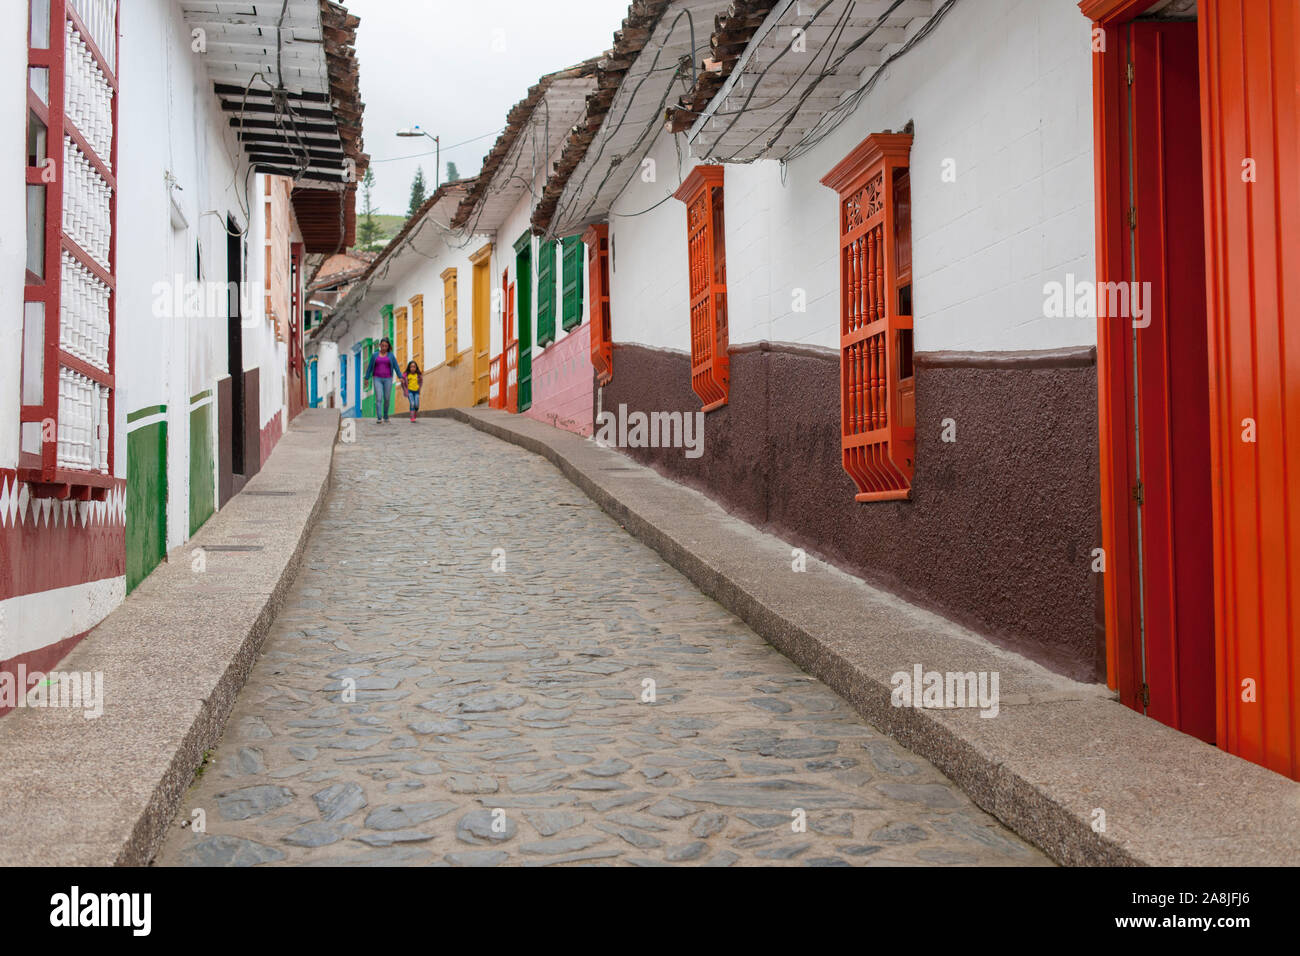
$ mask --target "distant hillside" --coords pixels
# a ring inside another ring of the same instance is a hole
[[[406,216],[396,215],[375,214],[374,218],[381,228],[384,241],[385,243],[399,232],[406,220]]]
[[[375,213],[373,217],[379,229],[379,234],[376,240],[369,246],[365,248],[369,251],[378,252],[401,230],[406,221],[406,217],[399,215],[391,215]],[[364,215],[359,212],[357,217],[358,231],[358,242],[361,238],[361,225],[364,220]]]

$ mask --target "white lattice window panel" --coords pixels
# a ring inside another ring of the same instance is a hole
[[[108,458],[108,388],[79,373],[65,367],[59,367],[59,404],[57,461],[60,468],[88,471],[107,472]]]
[[[64,183],[63,230],[71,238],[103,268],[108,270],[111,233],[111,190],[70,137],[64,137]]]
[[[110,305],[110,289],[65,249],[62,255],[60,307],[60,348],[105,372],[109,371]]]
[[[89,33],[92,40],[112,70],[116,70],[116,16],[117,0],[69,0],[70,6],[74,9]]]
[[[65,116],[78,130],[106,167],[111,168],[113,89],[80,34],[73,27],[70,20],[66,23],[66,59]]]
[[[28,228],[28,272],[24,287],[20,477],[36,496],[104,501],[113,483],[113,324],[116,311],[112,262],[115,216],[113,152],[116,147],[117,0],[33,0],[27,24],[28,95],[45,105],[44,123],[55,177],[41,175],[39,184],[28,169],[29,203],[35,189],[45,189],[45,208],[61,211],[45,221],[42,236]],[[64,92],[52,98],[57,79]]]

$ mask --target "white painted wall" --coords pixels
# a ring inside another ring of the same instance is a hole
[[[127,413],[153,405],[166,404],[168,436],[168,547],[179,545],[188,537],[189,413],[211,399],[190,403],[191,397],[212,390],[229,369],[225,296],[218,290],[201,316],[157,314],[158,293],[170,294],[175,283],[201,280],[218,285],[227,282],[226,221],[231,214],[245,234],[243,367],[260,369],[260,426],[286,410],[286,344],[278,342],[265,316],[263,176],[245,176],[247,167],[207,75],[202,55],[190,52],[190,31],[176,5],[165,0],[149,0],[124,6],[120,54],[123,62],[119,135],[119,178],[117,350],[118,392],[116,450],[120,473],[125,475]],[[213,445],[219,442],[214,420]],[[201,248],[202,276],[197,272]]]
[[[1044,282],[1094,276],[1090,26],[1074,3],[1033,0],[963,0],[914,50],[891,66],[851,116],[817,147],[782,170],[774,160],[726,167],[725,189],[730,340],[734,345],[763,339],[838,347],[836,195],[818,180],[869,134],[915,123],[912,168],[915,350],[944,350],[1004,351],[1095,345],[1095,325],[1090,319],[1050,319],[1043,316]],[[669,195],[680,181],[672,138],[661,133],[651,152],[659,182],[634,181],[612,205],[612,309],[615,340],[685,350],[689,348],[684,206],[672,198],[645,215],[628,217]],[[807,312],[792,311],[795,289],[806,291]],[[942,181],[943,162],[955,161],[956,182]]]
[[[128,476],[127,430],[166,419],[168,432],[167,545],[180,545],[188,535],[189,412],[213,399],[209,396],[191,406],[191,396],[212,389],[227,367],[225,296],[218,298],[218,308],[194,317],[176,311],[175,285],[190,282],[204,279],[225,285],[225,215],[233,210],[246,223],[258,183],[250,180],[247,197],[231,156],[240,156],[199,55],[190,52],[190,33],[174,0],[133,0],[122,4],[117,178],[118,186],[114,446],[116,476]],[[26,34],[21,2],[18,19],[0,38],[0,123],[6,131],[0,151],[0,216],[7,225],[0,235],[0,405],[0,467],[14,467],[18,456],[23,283],[26,253],[25,218]],[[29,651],[87,630],[112,610],[124,597],[125,579],[120,577],[13,598],[11,610],[0,609],[28,641],[2,656]],[[263,369],[263,422],[283,406],[285,349],[256,334],[247,336],[246,364]],[[250,255],[245,276],[255,290],[263,284],[263,257]],[[131,411],[166,404],[165,416],[147,416],[127,425]],[[252,314],[261,317],[260,296],[254,296]],[[203,273],[196,262],[202,247]]]
[[[150,0],[124,6],[121,49],[123,65],[120,115],[117,338],[118,402],[117,457],[125,475],[127,413],[151,405],[167,404],[168,447],[168,547],[175,547],[188,537],[189,421],[190,397],[211,389],[228,368],[224,295],[216,295],[217,310],[205,309],[203,315],[157,315],[156,300],[178,280],[226,283],[226,217],[231,214],[246,229],[244,368],[260,368],[260,417],[262,426],[284,407],[285,348],[265,321],[262,176],[244,177],[245,167],[200,55],[190,52],[190,33],[177,6],[164,0]],[[173,201],[185,222],[178,230],[173,219]],[[202,249],[203,277],[196,276],[198,246]]]
[[[690,349],[688,266],[685,205],[671,196],[696,163],[683,155],[681,165],[673,138],[661,131],[646,158],[653,161],[653,168],[642,163],[642,171],[614,201],[609,215],[610,255],[610,303],[613,340],[663,348]],[[730,199],[728,195],[726,213],[730,216]],[[739,342],[736,332],[732,332],[732,342]]]

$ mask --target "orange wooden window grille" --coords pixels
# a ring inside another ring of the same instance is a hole
[[[723,167],[719,165],[701,165],[693,169],[674,195],[687,206],[687,217],[692,387],[703,403],[703,411],[707,412],[727,404],[729,394],[729,369],[723,202]]]
[[[911,135],[882,133],[869,136],[820,181],[839,193],[842,465],[857,485],[857,502],[908,499],[915,459],[915,395],[912,356],[910,185],[907,166]]]
[[[608,281],[609,240],[607,223],[589,226],[582,238],[587,247],[588,267],[590,322],[590,345],[592,365],[596,370],[598,384],[605,385],[612,381],[612,346],[610,301]]]

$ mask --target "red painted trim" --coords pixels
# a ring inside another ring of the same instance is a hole
[[[74,240],[65,234],[62,238],[62,248],[67,251],[95,276],[110,289],[110,293],[115,291],[116,286],[114,277],[110,271],[104,269],[99,263]]]
[[[0,503],[9,505],[0,512],[0,600],[125,575],[125,525],[121,510],[125,494],[125,480],[107,479],[113,483],[107,490],[107,500],[100,504],[83,504],[91,516],[88,525],[63,513],[72,507],[64,504],[66,499],[38,499],[28,484],[25,510],[18,512],[16,495],[25,484],[14,469],[0,469]],[[73,476],[79,481],[106,476]]]
[[[111,190],[116,191],[117,185],[114,174],[94,150],[77,127],[70,121],[65,121],[65,132],[74,142],[90,162],[94,169],[105,181]]]
[[[52,420],[57,430],[59,411],[59,366],[67,366],[102,384],[109,384],[108,406],[107,473],[115,472],[116,388],[112,386],[115,364],[116,332],[116,277],[118,191],[115,178],[107,167],[117,170],[120,95],[116,95],[119,71],[108,69],[107,63],[67,0],[51,0],[49,49],[28,49],[28,63],[49,68],[49,94],[46,115],[48,153],[55,158],[56,181],[45,184],[38,170],[27,170],[26,180],[46,187],[45,278],[25,287],[24,302],[42,302],[45,308],[45,346],[43,352],[43,401],[40,406],[24,406],[21,415],[22,422]],[[109,288],[108,375],[81,362],[71,363],[60,349],[60,310],[62,251],[66,250]],[[63,232],[64,173],[60,160],[65,134],[72,138],[110,187],[110,227],[108,269],[103,268]],[[114,93],[112,100],[112,136],[109,161],[105,165],[64,114],[67,50],[66,25],[70,20],[97,61]],[[48,493],[58,481],[57,442],[41,442],[39,473],[32,480]],[[116,6],[115,41],[120,49],[121,2]]]
[[[264,465],[283,435],[284,427],[284,414],[282,410],[277,412],[269,422],[260,429],[259,442],[260,465]]]
[[[17,680],[18,669],[21,665],[29,678],[37,672],[45,673],[54,669],[91,631],[87,631],[55,643],[4,661],[0,661],[0,673],[7,673],[13,675],[12,679]],[[0,718],[18,708],[0,706]],[[30,684],[26,690],[30,690],[34,684]]]

